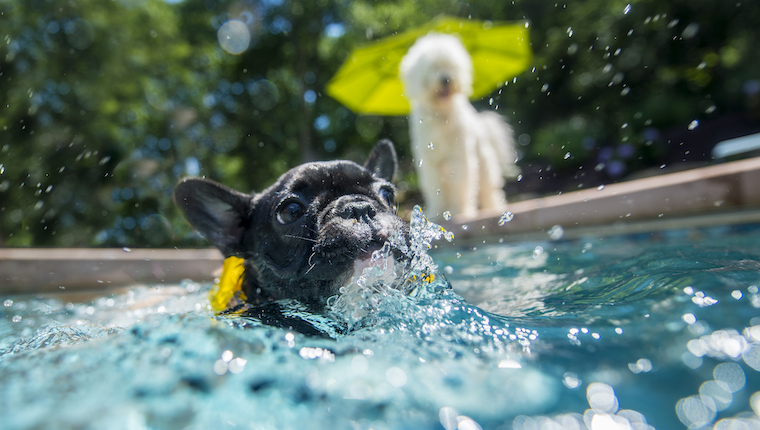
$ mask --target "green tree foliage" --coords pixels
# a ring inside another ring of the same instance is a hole
[[[204,89],[219,81],[220,61],[212,42],[191,46],[180,30],[180,17],[170,5],[162,2],[113,2],[16,1],[0,3],[5,43],[0,48],[0,93],[4,104],[0,112],[0,161],[4,173],[0,176],[2,240],[9,245],[44,245],[83,246],[98,243],[129,243],[166,244],[172,230],[162,211],[171,195],[169,186],[176,178],[171,166],[184,154],[192,152],[192,128],[185,127],[204,114]]]
[[[539,184],[551,175],[561,180],[533,188],[546,193],[617,180],[642,169],[680,161],[704,162],[710,158],[694,135],[709,143],[760,128],[760,59],[753,44],[759,39],[760,3],[713,0],[659,2],[652,0],[566,2],[536,0],[415,1],[177,0],[0,0],[0,191],[0,244],[17,246],[159,246],[205,244],[180,217],[170,200],[173,186],[182,175],[203,175],[242,190],[260,190],[291,166],[306,160],[336,158],[363,159],[378,137],[391,137],[397,144],[405,173],[400,187],[408,192],[406,205],[415,201],[414,169],[409,163],[407,119],[357,116],[324,94],[323,88],[353,48],[421,24],[441,14],[474,19],[501,21],[528,20],[535,57],[533,66],[503,88],[475,104],[481,109],[498,109],[514,127],[519,138],[525,186]],[[713,136],[703,131],[710,123],[733,124]]]

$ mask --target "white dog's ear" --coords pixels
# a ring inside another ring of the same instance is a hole
[[[421,53],[417,45],[413,45],[407,53],[402,59],[399,66],[399,78],[402,83],[404,96],[411,102],[420,98],[424,92],[423,80],[426,73],[419,71],[420,67],[418,64]]]
[[[373,175],[379,178],[391,181],[395,173],[398,169],[397,155],[393,144],[390,140],[384,139],[376,144],[364,165],[367,170],[371,171]]]
[[[209,180],[203,179],[185,178],[175,187],[174,194],[175,203],[182,211],[184,216],[193,227],[222,251],[225,257],[236,255],[242,252],[242,240],[248,221],[248,210],[252,200],[252,196],[241,193]]]

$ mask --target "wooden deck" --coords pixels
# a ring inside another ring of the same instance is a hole
[[[456,218],[441,224],[455,233],[455,245],[461,245],[473,241],[493,243],[497,241],[549,240],[548,232],[556,225],[563,227],[563,239],[592,235],[597,236],[727,224],[760,223],[760,157],[609,185],[599,189],[590,189],[512,203],[508,209],[514,216],[511,222],[498,226],[503,211],[484,213],[469,219]],[[187,278],[200,282],[211,281],[221,267],[222,257],[216,249],[52,249],[0,248],[0,294],[54,294],[78,292],[102,292],[111,288],[143,284],[147,285],[175,283]]]

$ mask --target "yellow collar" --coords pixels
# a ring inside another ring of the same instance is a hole
[[[211,307],[214,312],[220,312],[230,308],[239,304],[245,303],[247,299],[242,289],[244,269],[244,259],[236,257],[228,257],[224,261],[221,275],[209,292],[209,299]]]

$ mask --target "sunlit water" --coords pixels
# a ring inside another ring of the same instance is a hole
[[[455,288],[447,291],[440,275],[431,283],[418,280],[410,297],[379,288],[365,305],[353,303],[364,311],[346,316],[347,306],[334,308],[352,328],[331,338],[308,336],[248,319],[213,317],[207,303],[208,286],[187,281],[179,285],[139,287],[85,304],[25,297],[3,297],[0,316],[0,428],[166,429],[492,429],[663,429],[684,428],[751,429],[760,427],[760,228],[719,228],[622,238],[515,244],[479,244],[476,248],[433,240],[432,260]]]

